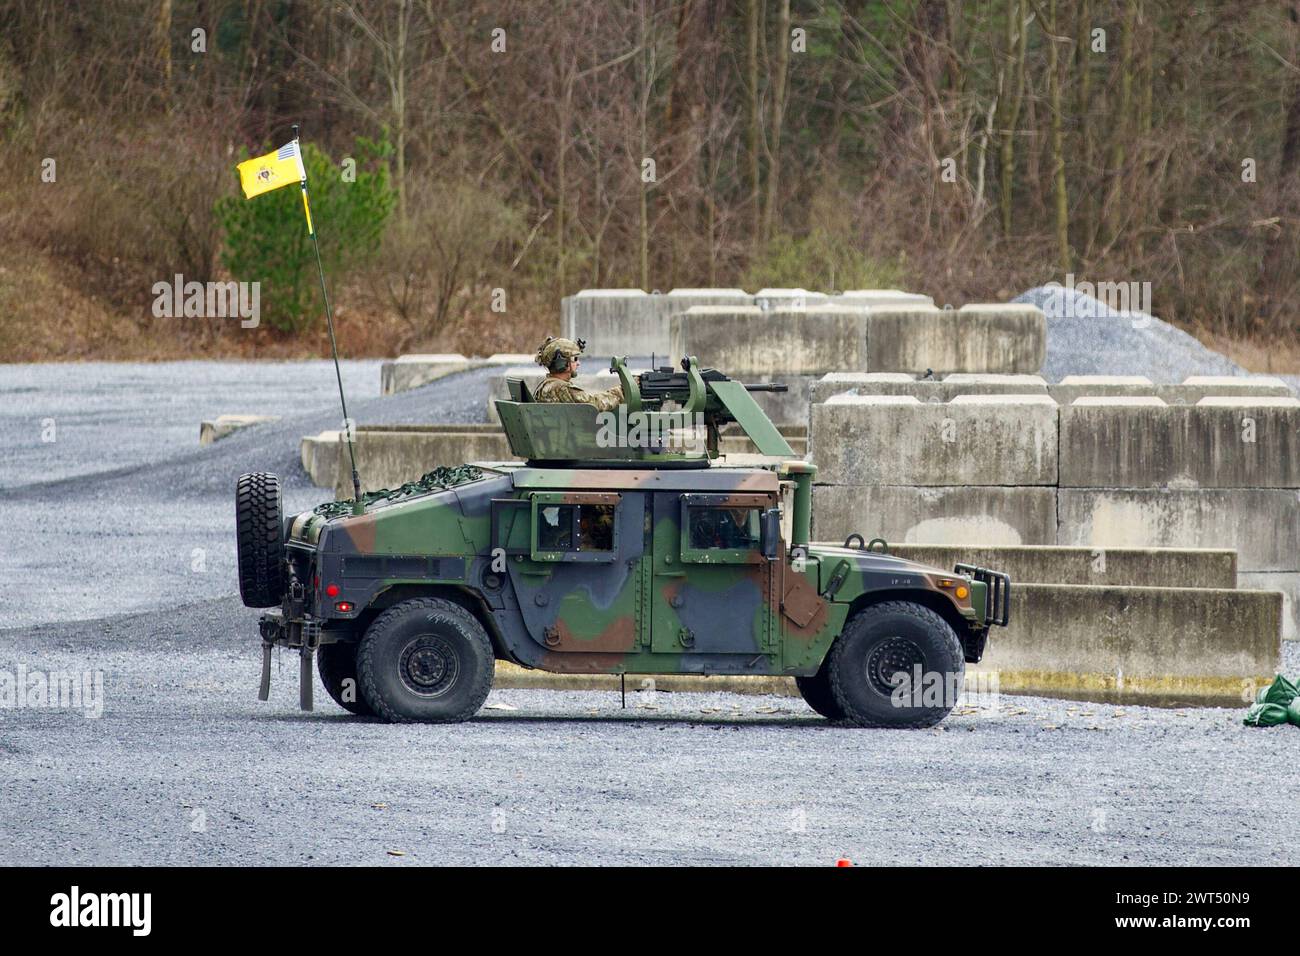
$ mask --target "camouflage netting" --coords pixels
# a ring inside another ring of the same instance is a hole
[[[483,474],[480,468],[470,465],[460,465],[453,467],[439,467],[425,474],[417,480],[405,483],[395,489],[381,489],[363,494],[361,500],[363,508],[380,501],[395,501],[445,489],[482,478]],[[352,514],[355,498],[320,504],[314,509],[314,513],[329,518]]]
[[[1300,727],[1300,692],[1284,675],[1278,674],[1272,684],[1260,691],[1256,701],[1248,710],[1243,720],[1247,726],[1274,726],[1289,722]]]

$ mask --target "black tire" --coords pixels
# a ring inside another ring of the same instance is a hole
[[[239,588],[242,601],[247,607],[264,608],[279,605],[287,589],[284,562],[282,500],[279,478],[271,473],[251,473],[239,477],[236,489],[236,532]]]
[[[320,645],[317,652],[317,663],[320,679],[331,699],[351,713],[360,716],[373,716],[374,712],[361,693],[357,670],[358,643],[332,643]]]
[[[893,601],[870,606],[852,617],[833,646],[826,662],[831,691],[846,720],[861,727],[922,728],[937,724],[953,709],[964,678],[964,657],[959,639],[951,626],[933,610],[911,602]],[[915,688],[915,666],[921,667],[922,683]],[[900,671],[909,679],[901,688],[895,682]]]
[[[495,663],[491,642],[481,623],[465,608],[442,598],[424,598],[403,602],[385,611],[370,626],[362,639],[357,656],[357,668],[362,697],[378,717],[390,722],[462,722],[478,712],[492,687]]]
[[[795,682],[804,700],[814,711],[830,720],[841,720],[846,716],[833,696],[825,661],[817,674],[809,676],[795,676]]]

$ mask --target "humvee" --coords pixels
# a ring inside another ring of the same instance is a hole
[[[961,564],[947,571],[890,556],[884,542],[852,535],[840,546],[809,541],[814,465],[799,459],[750,393],[755,388],[694,361],[633,375],[620,357],[610,363],[623,384],[624,404],[612,413],[588,405],[536,403],[523,380],[508,380],[509,398],[495,403],[516,461],[440,467],[413,482],[284,517],[277,476],[257,472],[239,477],[236,492],[239,584],[245,605],[276,609],[260,617],[263,656],[260,699],[268,699],[272,647],[300,651],[300,706],[312,708],[312,656],[329,696],[350,712],[396,722],[462,722],[477,713],[492,687],[496,660],[566,674],[790,675],[808,704],[826,718],[864,727],[925,727],[944,719],[954,705],[967,662],[980,661],[991,625],[1006,625],[1011,583],[1005,574]],[[719,456],[719,429],[734,422],[759,454]]]

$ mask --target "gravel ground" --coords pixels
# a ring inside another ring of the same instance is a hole
[[[229,595],[235,588],[233,488],[238,475],[255,469],[276,472],[284,480],[286,512],[301,511],[331,497],[329,492],[312,486],[301,466],[298,448],[301,436],[340,425],[333,373],[330,363],[203,363],[111,366],[0,366],[0,408],[0,448],[5,449],[0,477],[0,525],[6,529],[6,547],[0,550],[0,578],[8,582],[9,621],[17,624],[76,619]],[[484,420],[490,368],[476,370],[393,396],[378,397],[378,363],[351,363],[346,370],[350,414],[360,425]],[[281,421],[246,428],[206,448],[197,444],[199,418],[232,412],[264,412],[282,415]],[[55,442],[40,442],[41,421],[55,418]]]
[[[325,361],[301,362],[196,362],[148,363],[67,363],[0,365],[0,446],[8,451],[0,465],[0,489],[153,463],[163,456],[196,449],[200,421],[224,414],[288,415],[326,407],[336,387],[332,363]],[[343,381],[349,395],[359,401],[379,396],[379,363],[374,361],[341,362]]]
[[[957,712],[936,730],[912,732],[857,731],[829,725],[798,700],[715,694],[631,694],[625,711],[614,694],[497,690],[477,720],[453,727],[397,727],[349,718],[316,687],[317,712],[296,711],[296,656],[281,657],[270,703],[257,703],[256,612],[241,607],[234,593],[232,482],[242,470],[271,469],[285,477],[289,511],[307,507],[326,495],[308,484],[296,459],[299,436],[337,424],[328,366],[193,365],[0,367],[0,446],[3,450],[0,575],[8,586],[8,630],[0,631],[0,672],[103,672],[102,717],[35,707],[0,709],[0,831],[0,864],[550,863],[829,863],[843,854],[858,863],[1287,863],[1300,816],[1293,774],[1296,728],[1244,729],[1240,710],[1165,710],[1006,697],[994,715]],[[490,369],[467,373],[394,397],[363,396],[378,369],[355,363],[352,414],[361,423],[481,420]],[[293,415],[199,449],[196,422],[205,414],[290,409]],[[33,421],[56,417],[55,447],[31,445]],[[1300,645],[1290,644],[1285,669],[1300,671]]]
[[[0,865],[19,864],[631,864],[829,864],[842,855],[859,864],[1288,864],[1300,819],[1293,765],[1298,730],[1243,728],[1239,709],[1161,710],[1006,697],[995,714],[954,713],[938,730],[866,731],[831,726],[794,699],[720,694],[630,694],[626,711],[612,692],[495,691],[478,720],[456,726],[389,726],[348,717],[317,690],[318,710],[306,715],[296,711],[296,656],[283,655],[268,704],[255,701],[258,662],[249,636],[255,614],[227,598],[170,611],[0,633],[0,645],[30,667],[104,670],[103,717],[36,709],[0,711],[0,772],[6,788],[0,823],[12,837],[0,842]]]

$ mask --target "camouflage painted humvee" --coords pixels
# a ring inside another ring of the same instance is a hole
[[[348,711],[392,721],[463,721],[476,714],[491,688],[496,659],[559,673],[791,675],[808,703],[823,716],[861,726],[917,727],[937,723],[953,708],[966,663],[980,661],[990,625],[1006,623],[1010,581],[1003,574],[962,565],[948,572],[899,559],[853,535],[842,546],[809,542],[811,487],[816,468],[796,456],[742,384],[686,358],[680,371],[662,368],[634,376],[615,358],[626,402],[613,414],[589,406],[535,403],[522,380],[509,381],[510,398],[496,404],[517,461],[439,468],[415,482],[283,519],[277,478],[267,473],[244,475],[236,486],[241,596],[248,607],[279,607],[261,618],[263,661],[261,698],[268,699],[271,647],[281,645],[301,651],[300,703],[311,708],[311,657],[329,694]],[[760,453],[740,463],[717,455],[719,426],[737,422]]]

